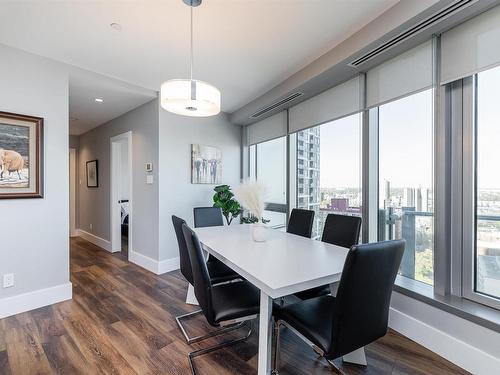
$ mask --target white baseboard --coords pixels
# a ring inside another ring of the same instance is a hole
[[[112,253],[112,249],[111,242],[95,235],[91,233],[85,231],[81,229],[77,229],[77,235],[90,242]]]
[[[0,299],[0,319],[49,305],[68,300],[72,298],[72,282],[67,283],[44,289],[34,291],[10,297]]]
[[[129,251],[129,261],[138,265],[156,274],[161,274],[175,270],[179,268],[179,257],[175,258],[159,261],[153,259],[140,253],[133,251]]]
[[[159,274],[164,274],[162,273],[170,272],[176,270],[180,268],[180,257],[175,257],[177,258],[173,258],[165,260],[160,261],[159,264],[158,268]]]
[[[390,307],[390,311],[389,326],[396,331],[416,342],[462,368],[476,375],[490,375],[494,369],[500,369],[500,359],[452,336],[409,315]]]

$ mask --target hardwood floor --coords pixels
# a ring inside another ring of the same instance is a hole
[[[184,303],[187,286],[179,271],[157,276],[128,262],[120,255],[113,255],[81,239],[71,239],[71,278],[74,290],[73,300],[46,307],[0,320],[0,375],[23,374],[190,374],[187,358],[188,352],[239,334],[238,333],[208,340],[190,347],[185,342],[175,322],[175,316],[197,309]],[[366,348],[368,367],[364,368],[335,362],[346,372],[352,374],[466,374],[466,372],[394,331],[390,331],[386,336]],[[257,336],[255,332],[247,342],[196,359],[198,374],[256,374],[257,358]],[[333,374],[325,362],[318,360],[313,352],[290,332],[283,331],[282,374]],[[208,329],[201,318],[194,318],[187,322],[192,335]]]

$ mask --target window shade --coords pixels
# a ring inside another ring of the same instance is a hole
[[[286,135],[287,124],[286,111],[284,111],[272,116],[250,125],[246,127],[247,131],[247,139],[248,145],[252,145],[280,137]]]
[[[358,112],[363,109],[363,99],[362,89],[364,82],[364,76],[360,75],[353,79],[332,88],[290,108],[290,119],[289,132],[291,133],[314,126]]]
[[[433,85],[433,49],[432,40],[428,41],[368,71],[366,84],[367,94],[367,107],[370,108],[430,87]]]
[[[445,84],[474,74],[500,64],[500,50],[499,46],[500,34],[500,6],[498,6],[442,34],[441,39],[441,84]]]

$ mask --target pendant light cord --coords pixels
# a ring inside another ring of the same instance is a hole
[[[191,44],[190,51],[190,79],[192,82],[193,76],[193,6],[191,6],[190,9],[190,46]]]

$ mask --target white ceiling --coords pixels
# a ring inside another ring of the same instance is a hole
[[[75,135],[80,135],[129,111],[155,98],[157,95],[155,91],[145,89],[94,73],[80,69],[71,69],[69,79],[69,103],[70,125],[70,134]],[[96,98],[102,99],[104,102],[95,102]]]
[[[264,93],[338,44],[398,2],[398,0],[204,0],[202,5],[194,9],[195,52],[194,78],[207,81],[218,87],[222,93],[222,111],[232,112]],[[130,1],[108,0],[83,1],[71,0],[52,1],[46,0],[0,0],[0,43],[29,51],[152,90],[158,91],[162,82],[168,79],[186,77],[188,73],[189,49],[189,8],[180,0],[142,0]],[[85,87],[72,91],[80,96],[103,88],[97,85],[93,88],[85,81]],[[73,98],[73,107],[88,111],[84,104]],[[114,21],[122,26],[122,31],[116,31],[109,26]]]

